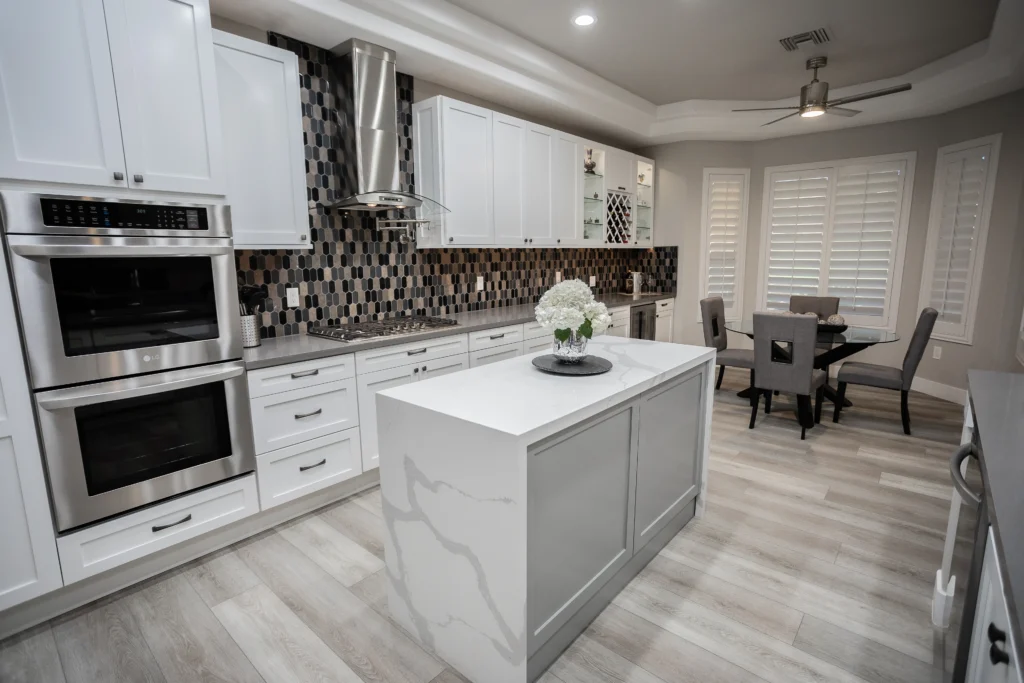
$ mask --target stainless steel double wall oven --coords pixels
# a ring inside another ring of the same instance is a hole
[[[0,191],[0,213],[58,528],[64,531],[254,470],[255,460],[240,337],[229,208],[221,205],[166,203]]]

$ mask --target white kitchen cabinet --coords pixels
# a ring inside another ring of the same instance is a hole
[[[979,588],[965,683],[1021,683],[1021,673],[1017,668],[1017,650],[1009,624],[1009,613],[1006,596],[999,569],[999,561],[995,546],[993,531],[990,527],[983,564],[981,583]]]
[[[611,321],[605,333],[611,336],[624,337],[628,338],[630,335],[630,319],[631,307],[627,306],[617,308],[609,309],[609,314],[611,317]]]
[[[581,140],[565,133],[556,132],[552,169],[552,235],[556,245],[569,246],[577,244],[582,231],[583,213],[583,206],[581,199],[584,193],[582,160],[583,156],[583,144]]]
[[[297,56],[292,52],[220,31],[213,31],[213,37],[220,110],[225,124],[222,129],[226,161],[227,198],[231,208],[233,240],[236,249],[310,248],[303,142],[302,117]]]
[[[635,161],[635,192],[633,205],[634,221],[634,242],[637,246],[646,247],[653,247],[654,233],[654,164],[653,160],[637,157]]]
[[[0,319],[7,321],[0,329],[0,521],[0,606],[0,611],[61,587],[63,583],[42,460],[32,409],[32,401],[17,326],[5,259],[0,258]]]
[[[34,0],[30,2],[0,2],[0,174],[0,178],[117,187],[127,187],[125,160],[102,0]]]
[[[221,124],[208,0],[104,0],[106,18],[129,185],[140,189],[207,194],[224,194]]]
[[[552,204],[553,192],[552,184],[555,140],[555,131],[529,123],[526,134],[526,153],[525,162],[526,176],[524,184],[524,236],[530,246],[540,246],[553,244]],[[495,163],[501,163],[500,158],[495,157]]]
[[[554,337],[550,334],[543,337],[536,338],[527,340],[523,342],[523,355],[541,352],[551,353],[553,350]]]
[[[357,426],[359,421],[355,379],[348,379],[251,399],[250,403],[252,416],[255,446],[257,455]]]
[[[494,218],[495,243],[505,245],[522,245],[527,239],[524,235],[524,184],[526,177],[525,161],[526,153],[526,122],[516,118],[494,113],[492,119],[493,153],[497,163],[493,163]]]
[[[223,193],[223,153],[208,0],[43,0],[29,3],[5,2],[0,10],[0,80],[4,97],[0,113],[0,174],[5,178],[218,195]],[[46,105],[57,92],[60,96],[53,106]]]
[[[443,219],[447,245],[489,245],[494,243],[493,184],[491,164],[493,160],[491,118],[491,110],[443,98],[439,136],[442,162],[440,203],[449,209],[450,213],[444,215]]]
[[[631,193],[635,193],[636,156],[621,150],[609,149],[606,151],[605,168],[605,184],[607,190],[616,190]]]
[[[257,474],[261,511],[304,496],[358,475],[363,471],[361,459],[359,428],[352,428],[257,456]]]
[[[504,345],[495,347],[485,348],[475,351],[471,351],[469,355],[469,366],[473,368],[491,364],[517,357],[523,355],[523,342]]]
[[[674,299],[656,301],[656,325],[655,340],[663,342],[672,342],[674,307]]]

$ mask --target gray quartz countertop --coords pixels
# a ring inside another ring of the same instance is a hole
[[[981,448],[981,467],[987,507],[1001,561],[1000,568],[1010,614],[1010,620],[1016,644],[1024,643],[1024,635],[1021,631],[1021,611],[1024,607],[1024,535],[1021,531],[1021,522],[1024,518],[1024,373],[969,371],[969,392],[973,416]]]
[[[535,303],[513,306],[483,309],[442,316],[458,321],[459,325],[425,332],[377,338],[347,343],[303,334],[267,339],[263,340],[261,346],[244,350],[243,359],[248,370],[252,370],[401,344],[527,322],[534,319]],[[610,308],[643,304],[675,297],[672,293],[646,293],[638,296],[613,293],[595,297]]]

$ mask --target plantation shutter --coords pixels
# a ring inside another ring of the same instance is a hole
[[[904,161],[838,167],[832,199],[827,291],[829,296],[840,296],[840,313],[845,317],[852,316],[873,318],[875,323],[884,323],[893,275],[893,266],[896,254],[898,225],[900,217],[906,166]]]
[[[831,169],[818,169],[806,171],[775,173],[771,175],[769,208],[770,222],[765,303],[768,310],[788,310],[790,297],[794,295],[818,295],[820,290],[825,232]]]
[[[745,201],[747,176],[743,174],[712,173],[708,175],[707,188],[705,226],[706,226],[705,289],[706,296],[719,296],[723,299],[727,318],[739,317],[741,275],[739,270],[741,266],[740,251],[745,230]]]
[[[926,256],[930,265],[924,285],[928,288],[928,296],[922,302],[939,312],[935,330],[937,334],[962,339],[968,338],[969,307],[972,302],[972,287],[978,259],[978,248],[992,149],[991,143],[965,149],[944,153],[940,152],[933,197],[929,242],[931,248]]]

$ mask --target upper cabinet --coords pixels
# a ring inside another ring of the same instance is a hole
[[[222,128],[226,160],[227,199],[231,207],[234,246],[239,249],[266,249],[310,247],[301,107],[297,56],[292,52],[219,31],[214,31],[214,47],[221,114],[225,122],[232,122]]]
[[[643,165],[647,185],[653,182],[653,163],[621,150],[598,148],[576,136],[440,96],[413,104],[414,138],[418,192],[436,199],[450,211],[417,231],[417,244],[420,248],[499,245],[533,247],[556,246],[640,247],[653,245],[653,217],[648,217],[645,229],[634,229],[635,204],[639,195],[638,170]],[[653,185],[649,185],[644,201],[653,216]]]
[[[647,247],[653,246],[654,219],[654,161],[638,157],[636,161],[635,171],[636,175],[635,182],[634,208],[635,222],[635,244]]]
[[[3,3],[0,13],[0,178],[215,195],[223,194],[223,157],[208,0],[35,0],[30,3]]]

